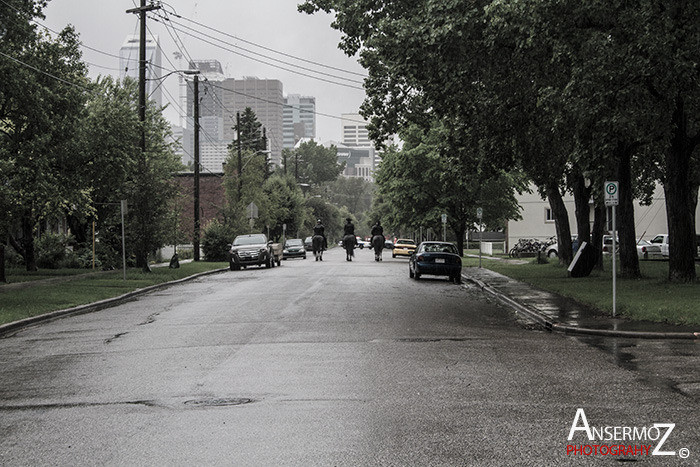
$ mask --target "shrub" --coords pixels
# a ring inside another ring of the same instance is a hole
[[[7,267],[16,267],[25,265],[24,258],[18,253],[15,250],[12,246],[8,244],[9,245],[5,245],[5,263]]]
[[[63,267],[72,268],[90,269],[93,265],[92,247],[88,248],[83,248],[71,252],[67,252],[66,257],[63,262]],[[102,268],[102,263],[98,256],[95,259],[95,268]]]
[[[230,229],[219,221],[214,219],[205,227],[201,245],[206,261],[227,261],[231,242],[233,237]]]
[[[61,267],[66,257],[68,239],[66,235],[50,233],[44,234],[36,240],[35,246],[36,250],[36,262],[38,267],[48,269],[56,269]]]

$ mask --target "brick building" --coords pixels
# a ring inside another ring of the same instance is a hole
[[[200,240],[205,225],[214,218],[223,221],[223,208],[225,204],[225,194],[223,182],[223,173],[202,173],[200,176]],[[194,221],[194,173],[183,172],[176,175],[176,180],[179,186],[180,195],[179,198],[179,212],[181,228],[186,242],[191,242],[193,237]]]

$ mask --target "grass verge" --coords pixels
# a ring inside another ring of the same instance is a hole
[[[105,299],[115,297],[140,288],[184,278],[202,272],[226,267],[228,263],[193,262],[181,264],[180,269],[170,269],[166,267],[154,268],[151,273],[145,273],[139,270],[127,270],[125,281],[121,270],[87,275],[83,277],[74,277],[70,280],[58,283],[41,283],[18,289],[3,289],[0,285],[0,325],[53,311],[65,309],[94,302]],[[57,273],[50,276],[57,277]]]
[[[617,278],[617,310],[619,314],[630,319],[688,325],[700,325],[700,283],[688,284],[675,284],[668,281],[668,261],[640,261],[640,267],[643,279],[629,279]],[[556,293],[562,296],[569,297],[599,310],[606,315],[612,315],[612,271],[610,258],[606,258],[605,271],[594,271],[588,278],[568,278],[567,269],[555,261],[545,264],[537,264],[536,260],[527,259],[525,264],[513,264],[508,262],[482,257],[482,266],[512,278],[532,285],[540,289]],[[479,258],[465,257],[462,264],[466,267],[479,267]]]

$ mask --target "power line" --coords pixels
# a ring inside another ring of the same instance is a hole
[[[195,35],[186,31],[179,31],[184,34],[218,48],[263,64],[309,78],[353,89],[364,90],[364,88],[319,77],[300,72],[293,69],[288,68],[275,65],[253,57],[248,56],[218,43],[206,39]],[[152,18],[154,20],[159,22],[158,18]]]
[[[248,53],[265,58],[272,61],[298,68],[302,70],[354,83],[358,84],[362,84],[362,81],[360,81],[333,74],[327,73],[302,66],[282,60],[277,59],[261,53],[221,40],[178,22],[173,21],[168,18],[164,18],[174,24],[210,39],[219,41],[233,48],[242,50]],[[251,58],[244,54],[238,53],[240,55],[247,58]],[[263,61],[259,61],[262,63],[275,66]],[[181,31],[187,34],[190,34],[185,31]]]
[[[307,63],[341,72],[358,76],[363,78],[368,77],[364,74],[335,67],[289,54],[261,45],[227,33],[178,14],[174,10],[171,14],[176,17],[187,21],[233,39],[283,56]],[[173,8],[173,7],[165,2],[161,2],[163,3]],[[182,23],[174,23],[180,25]]]

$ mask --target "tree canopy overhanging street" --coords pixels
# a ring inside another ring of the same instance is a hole
[[[461,250],[466,231],[479,223],[498,230],[520,215],[517,196],[531,185],[549,202],[558,238],[560,261],[567,265],[573,257],[572,236],[598,246],[609,227],[601,186],[605,180],[618,180],[620,199],[617,213],[621,275],[639,277],[633,202],[650,202],[655,183],[662,183],[665,195],[670,245],[669,281],[695,282],[696,210],[700,176],[698,160],[700,83],[696,69],[700,47],[700,6],[688,4],[610,2],[592,5],[569,1],[514,2],[480,1],[457,3],[447,0],[426,3],[308,0],[298,5],[301,13],[325,11],[335,15],[333,26],[343,34],[340,46],[348,55],[356,55],[368,74],[364,84],[367,97],[360,112],[370,120],[370,134],[380,147],[392,133],[401,136],[403,147],[385,147],[376,176],[377,184],[340,182],[345,163],[338,163],[336,148],[306,142],[284,152],[281,166],[270,166],[265,131],[251,108],[244,109],[222,178],[225,189],[215,224],[202,226],[205,234],[226,238],[252,229],[279,238],[284,232],[303,237],[320,217],[335,236],[348,216],[364,230],[381,217],[394,234],[440,229],[441,214]],[[130,263],[144,268],[157,248],[193,241],[192,226],[184,226],[177,215],[178,192],[171,179],[181,169],[162,110],[149,103],[143,124],[137,119],[136,84],[104,77],[91,81],[81,60],[78,34],[69,26],[53,37],[31,22],[42,18],[45,2],[27,1],[0,5],[2,16],[0,114],[0,203],[7,214],[0,222],[0,280],[4,281],[5,255],[30,270],[37,269],[35,240],[43,249],[51,235],[51,224],[66,223],[72,237],[63,241],[72,248],[73,262],[83,264],[96,255],[104,268],[120,265],[120,200],[128,201],[126,246]],[[576,226],[570,226],[563,195],[574,195]],[[244,211],[253,202],[260,210],[252,222]],[[89,253],[93,224],[96,228],[96,254]],[[146,135],[146,148],[139,149],[139,135]],[[477,204],[483,208],[484,219],[475,217]],[[603,268],[602,251],[598,251],[598,267]]]

